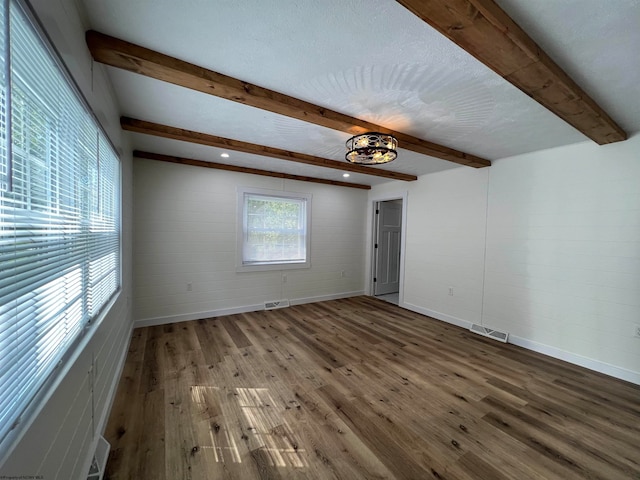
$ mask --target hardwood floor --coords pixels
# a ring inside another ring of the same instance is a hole
[[[367,296],[135,330],[105,435],[112,447],[105,478],[169,480],[190,479],[427,479],[640,479],[640,387],[510,345],[505,345]]]

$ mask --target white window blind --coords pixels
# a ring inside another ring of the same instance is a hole
[[[8,56],[6,46],[6,42],[9,33],[8,22],[6,22],[6,14],[4,6],[0,6],[0,159],[6,159],[7,155],[8,127],[7,129],[7,88],[9,72],[10,68],[7,60]],[[0,161],[0,190],[7,188],[7,161]]]
[[[309,215],[311,195],[282,192],[269,193],[259,189],[242,189],[239,193],[239,209],[242,213],[239,222],[243,229],[238,233],[243,242],[239,247],[241,256],[239,268],[276,266],[278,268],[285,266],[289,268],[309,268]]]
[[[0,123],[4,138],[11,142],[11,155],[0,145],[0,359],[0,442],[9,433],[52,375],[69,350],[117,291],[120,279],[120,165],[118,157],[58,61],[19,3],[10,3],[10,47],[8,57],[11,67],[10,89],[7,79],[3,77]],[[11,107],[11,132],[7,131],[5,100],[8,90]],[[7,12],[3,12],[0,21],[6,26]]]

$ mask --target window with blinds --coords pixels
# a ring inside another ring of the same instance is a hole
[[[281,192],[251,188],[239,188],[238,193],[238,244],[237,271],[269,270],[278,269],[310,268],[310,212],[311,194]]]
[[[9,12],[4,11],[7,2],[2,2],[0,17],[3,33],[0,48],[3,75],[0,90],[0,278],[0,442],[17,425],[34,400],[45,388],[72,348],[118,290],[120,283],[120,163],[118,157],[57,57],[19,1],[9,2]]]

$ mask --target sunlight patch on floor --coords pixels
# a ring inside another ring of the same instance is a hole
[[[293,432],[287,423],[278,413],[273,400],[267,388],[237,388],[238,400],[246,419],[249,423],[258,442],[273,466],[301,468],[308,466],[303,454],[304,450],[299,448]]]
[[[306,450],[299,448],[293,431],[289,425],[281,416],[272,397],[267,388],[236,388],[234,395],[242,411],[251,433],[251,452],[260,451],[271,466],[299,468],[309,467],[304,455]],[[226,425],[219,425],[214,422],[209,432],[210,445],[199,445],[203,453],[217,463],[242,463],[240,450],[237,444]],[[195,385],[191,387],[191,397],[192,403],[203,420],[211,420],[220,414],[219,388]]]

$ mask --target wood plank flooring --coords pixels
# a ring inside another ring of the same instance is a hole
[[[112,449],[105,477],[113,480],[248,479],[591,479],[640,479],[640,387],[510,345],[505,345],[370,297],[357,297],[282,309],[136,329],[106,431]]]

